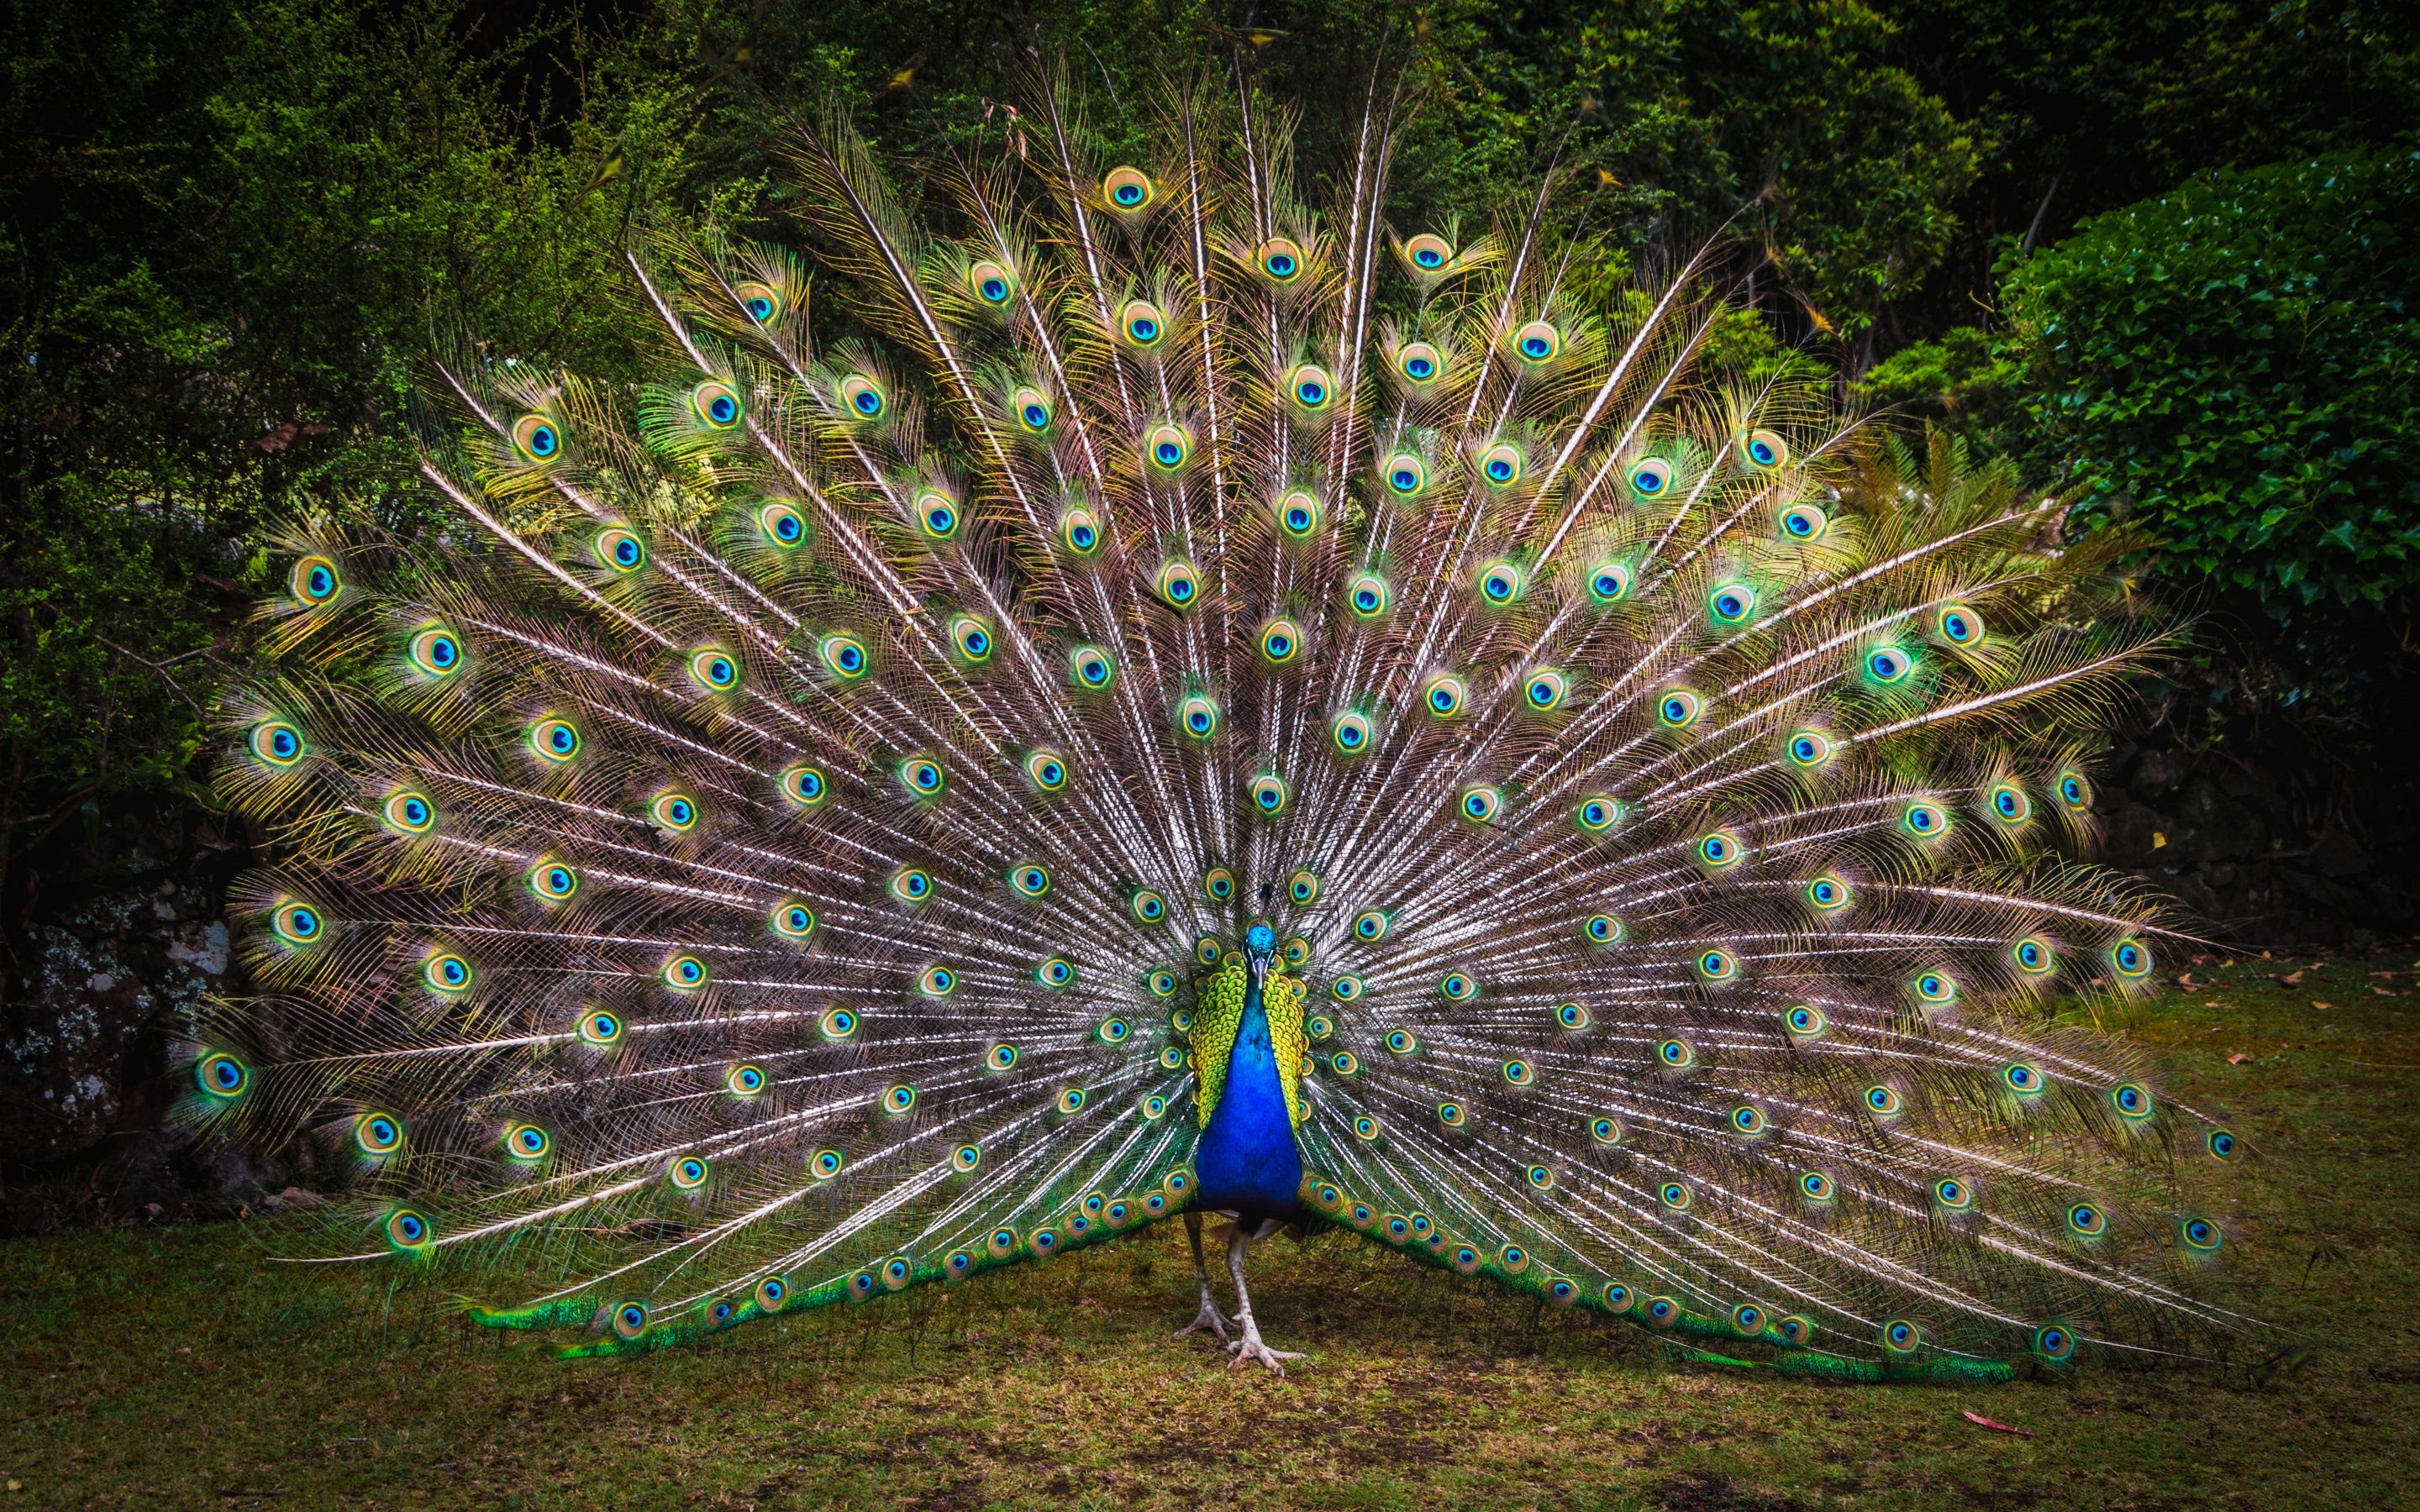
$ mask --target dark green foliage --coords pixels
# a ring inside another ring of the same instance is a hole
[[[2014,266],[2001,293],[2009,324],[1993,336],[1967,327],[1901,352],[1869,374],[1869,388],[1881,399],[1941,405],[1969,434],[1981,433],[2024,459],[2031,476],[2073,486],[2085,526],[2122,516],[2160,542],[2159,566],[2180,585],[2209,579],[2256,596],[2281,619],[2308,605],[2401,604],[2420,582],[2420,489],[2409,432],[2420,355],[2420,155],[2349,153],[2197,179],[2171,193],[2087,222],[2073,237]]]
[[[1975,135],[1983,172],[1957,207],[1962,224],[1942,275],[1892,310],[1893,332],[1902,338],[1971,319],[2004,252],[2058,241],[2082,220],[2162,193],[2197,172],[2260,165],[2358,147],[2386,145],[2420,121],[2420,9],[2401,0],[1887,0],[1880,7],[1899,27],[1895,57]]]
[[[2040,466],[2065,457],[2087,521],[2123,514],[2162,540],[2170,571],[2211,575],[2279,604],[2387,602],[2420,585],[2420,486],[2410,433],[2420,359],[2420,154],[2345,154],[2195,180],[2173,193],[2086,223],[2074,237],[2020,266],[2005,291],[2029,453]]]
[[[614,249],[637,194],[635,171],[595,183],[606,121],[552,122],[508,109],[497,83],[509,57],[475,68],[451,39],[449,6],[121,3],[14,7],[0,27],[8,61],[0,239],[7,325],[0,346],[0,857],[113,791],[176,780],[190,760],[218,681],[214,656],[252,594],[258,532],[305,505],[380,500],[403,457],[389,426],[433,331],[464,323],[533,355],[574,351],[610,366]],[[658,128],[646,111],[630,111],[632,138]],[[587,47],[571,35],[555,43],[574,62]],[[536,127],[556,130],[560,143],[532,145]]]

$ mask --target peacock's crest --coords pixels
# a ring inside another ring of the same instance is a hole
[[[2095,1350],[2209,1353],[2257,1329],[2195,1283],[2230,1242],[2200,1182],[2242,1148],[2108,1040],[2044,1015],[2057,995],[2108,1003],[2151,975],[2159,918],[2134,888],[2070,859],[2092,827],[2087,737],[2157,634],[2129,618],[2112,536],[2060,542],[2060,510],[1939,444],[1917,455],[1836,414],[1823,380],[1742,364],[1696,269],[1609,306],[1582,297],[1544,188],[1492,237],[1388,224],[1388,106],[1377,94],[1321,213],[1298,199],[1284,125],[1246,79],[1235,93],[1175,89],[1153,152],[1130,163],[1099,155],[1062,85],[1037,88],[1035,153],[939,174],[947,229],[919,225],[845,124],[796,143],[813,255],[671,233],[631,265],[660,379],[630,392],[467,354],[439,362],[423,476],[462,523],[421,541],[313,527],[265,618],[269,663],[231,705],[222,791],[272,827],[280,861],[240,889],[257,997],[213,1010],[194,1030],[192,1109],[233,1135],[343,1149],[362,1178],[334,1253],[457,1271],[504,1327],[587,1327],[606,1352],[1054,1255],[1203,1204],[1344,1225],[1412,1255],[1678,1335],[1838,1375],[1987,1374]],[[812,341],[808,268],[845,287],[860,336]]]

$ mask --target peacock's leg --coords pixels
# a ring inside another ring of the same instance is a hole
[[[1280,1226],[1273,1219],[1267,1219],[1249,1233],[1240,1220],[1234,1227],[1228,1248],[1229,1268],[1238,1294],[1238,1312],[1242,1336],[1226,1347],[1236,1355],[1230,1367],[1248,1359],[1257,1360],[1281,1378],[1285,1373],[1281,1361],[1305,1357],[1299,1352],[1272,1350],[1263,1342],[1253,1316],[1245,1281],[1245,1259],[1249,1245],[1276,1232]]]
[[[1184,1337],[1205,1328],[1214,1333],[1223,1346],[1229,1343],[1228,1330],[1230,1321],[1217,1307],[1206,1267],[1202,1243],[1202,1219],[1198,1211],[1188,1210],[1184,1215],[1200,1285],[1200,1304],[1195,1319],[1177,1332],[1176,1337]]]

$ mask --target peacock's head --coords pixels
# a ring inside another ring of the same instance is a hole
[[[1244,946],[1250,973],[1256,980],[1264,974],[1270,965],[1277,943],[1274,931],[1267,923],[1253,923],[1244,936]]]

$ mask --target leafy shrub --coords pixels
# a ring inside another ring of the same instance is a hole
[[[2009,425],[2033,474],[2074,486],[2085,524],[2122,517],[2163,542],[2163,566],[2254,593],[2282,618],[2304,605],[2404,602],[2420,583],[2420,481],[2411,432],[2420,383],[2420,314],[2408,303],[2420,289],[2420,152],[2348,153],[2198,178],[2166,195],[2086,222],[2075,235],[2015,267],[2002,292],[2010,325],[1992,354],[2013,372],[1968,375],[2019,385]]]

